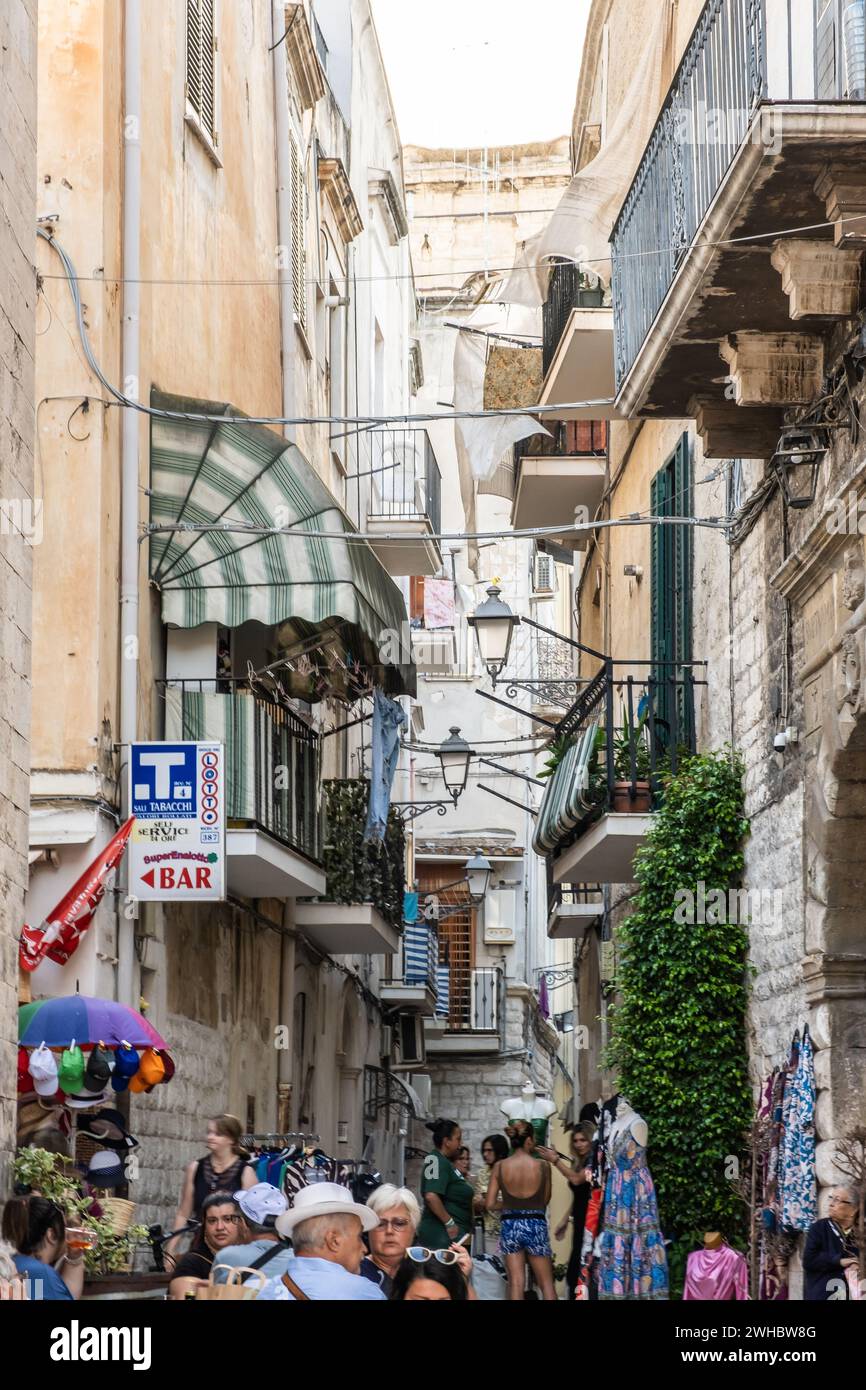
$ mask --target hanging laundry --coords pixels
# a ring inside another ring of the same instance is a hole
[[[455,603],[454,584],[449,580],[439,580],[427,578],[424,584],[424,625],[426,629],[451,628],[455,626]]]
[[[400,749],[400,732],[407,724],[405,712],[397,702],[384,695],[377,687],[374,692],[374,705],[372,727],[372,766],[368,810],[364,836],[364,842],[384,842],[389,812],[391,789]]]

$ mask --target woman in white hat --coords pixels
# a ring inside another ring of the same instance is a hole
[[[278,1278],[270,1279],[258,1295],[259,1300],[286,1301],[385,1301],[385,1296],[378,1286],[358,1273],[365,1252],[361,1232],[376,1229],[380,1219],[369,1207],[355,1202],[347,1188],[335,1183],[318,1183],[298,1191],[293,1207],[276,1219],[276,1231],[282,1238],[292,1240],[293,1254],[286,1271]]]

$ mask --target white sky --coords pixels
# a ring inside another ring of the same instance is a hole
[[[498,145],[549,139],[570,133],[589,0],[371,0],[403,143],[436,146]]]

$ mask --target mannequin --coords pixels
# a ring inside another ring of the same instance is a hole
[[[664,1240],[660,1230],[655,1189],[646,1162],[647,1124],[625,1097],[618,1095],[612,1121],[605,1127],[604,1138],[607,1162],[602,1231],[599,1243],[598,1287],[600,1300],[666,1300],[668,1296],[668,1273]],[[614,1106],[608,1104],[605,1108],[608,1115]]]
[[[506,1115],[510,1123],[521,1118],[530,1121],[533,1127],[537,1144],[546,1146],[549,1117],[556,1112],[556,1104],[542,1092],[537,1092],[534,1086],[528,1080],[524,1085],[519,1096],[505,1101],[500,1107],[501,1112]]]
[[[637,1144],[645,1149],[648,1138],[648,1126],[641,1116],[636,1113],[630,1103],[624,1096],[618,1096],[616,1114],[608,1135],[608,1154],[617,1146],[619,1140],[629,1131]]]
[[[688,1255],[683,1301],[744,1301],[748,1299],[748,1269],[744,1255],[729,1246],[721,1232],[705,1232],[702,1249],[693,1251]]]

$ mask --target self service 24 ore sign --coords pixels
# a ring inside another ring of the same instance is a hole
[[[143,901],[222,900],[225,896],[225,779],[223,747],[219,742],[186,743],[150,742],[130,745],[130,814],[136,817],[129,844],[129,893]]]

